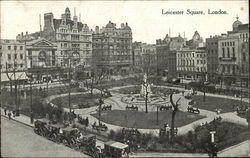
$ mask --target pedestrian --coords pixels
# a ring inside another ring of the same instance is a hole
[[[9,121],[11,118],[11,112],[9,110],[8,115]]]
[[[5,115],[7,115],[7,108],[5,106],[4,111]]]
[[[12,112],[14,118],[16,115],[16,111],[14,110]]]
[[[86,126],[88,126],[89,125],[89,121],[87,116],[86,121]]]

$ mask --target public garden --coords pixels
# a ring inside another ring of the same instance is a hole
[[[191,90],[185,89],[179,86],[161,86],[150,83],[144,75],[143,81],[138,82],[139,77],[115,81],[111,83],[106,82],[95,86],[90,93],[90,88],[82,89],[78,87],[72,88],[69,95],[67,86],[61,87],[56,89],[48,88],[49,94],[48,96],[45,89],[33,89],[32,96],[28,93],[18,98],[21,114],[30,115],[30,107],[36,115],[43,118],[48,111],[48,103],[52,103],[64,111],[69,112],[69,107],[74,110],[75,114],[83,118],[88,118],[89,124],[88,129],[105,137],[122,142],[129,140],[134,147],[132,150],[137,151],[137,150],[145,152],[149,151],[162,152],[180,152],[207,153],[211,149],[210,132],[216,130],[215,139],[219,150],[220,150],[246,140],[249,136],[249,131],[247,125],[246,119],[238,116],[235,109],[239,105],[247,105],[246,99],[242,100],[235,98],[229,99],[225,97],[217,96],[207,93],[204,101],[204,95],[200,92],[193,94]],[[3,102],[6,107],[14,109],[15,100],[11,92],[4,92]],[[100,122],[106,126],[107,130],[101,131],[92,128],[93,124],[98,126]],[[189,106],[199,111],[193,112],[188,111]],[[110,96],[104,96],[104,90],[109,92]],[[173,135],[171,134],[172,128],[177,130]],[[133,130],[138,131],[139,135],[133,134]],[[124,129],[129,132],[121,132]],[[166,126],[170,128],[168,132]],[[173,106],[177,106],[176,110]],[[220,113],[217,112],[220,108]],[[111,107],[106,109],[105,107]]]

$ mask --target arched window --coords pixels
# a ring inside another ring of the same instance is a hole
[[[46,52],[42,51],[40,52],[39,53],[39,57],[38,55],[39,62],[45,62],[46,58]]]

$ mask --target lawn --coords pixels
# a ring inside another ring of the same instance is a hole
[[[149,113],[134,111],[114,110],[110,111],[106,111],[101,114],[101,119],[102,121],[110,124],[117,125],[125,127],[137,128],[154,129],[158,129],[164,125],[166,123],[171,124],[171,111],[169,111],[159,112],[159,125],[156,125],[157,119],[157,113],[155,112],[149,112]],[[186,112],[178,111],[175,119],[176,127],[180,127],[186,125],[199,119],[203,118],[205,117],[200,115],[187,113]],[[98,118],[98,114],[96,113],[91,115],[95,116],[94,117]]]
[[[221,98],[216,97],[206,96],[205,101],[204,103],[203,100],[203,95],[195,95],[191,97],[193,98],[193,99],[196,103],[195,107],[199,107],[197,108],[213,111],[217,111],[214,109],[222,109],[221,113],[231,112],[235,111],[236,106],[241,104],[241,102],[237,100]],[[248,104],[244,102],[243,102],[243,104]]]
[[[99,96],[100,95],[94,94],[92,98],[90,94],[78,94],[76,95],[71,95],[71,102],[72,108],[79,108],[79,104],[82,104],[82,107],[89,107],[96,106],[98,102]],[[67,96],[58,98],[52,100],[51,102],[55,104],[61,104],[62,106],[63,107],[68,108],[69,103],[68,102],[69,97]]]

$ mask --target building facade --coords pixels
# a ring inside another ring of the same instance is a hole
[[[21,82],[19,81],[26,81],[27,79],[25,71],[27,70],[26,63],[25,44],[21,42],[14,40],[1,39],[0,42],[0,62],[1,76],[0,74],[1,85],[5,86],[6,85],[10,83],[10,81],[17,81],[17,79],[20,84]]]
[[[76,67],[80,67],[84,68],[80,74],[85,74],[81,78],[90,76],[92,60],[92,32],[87,25],[79,21],[75,13],[72,20],[71,15],[69,8],[65,8],[65,13],[61,15],[61,19],[55,19],[53,13],[44,13],[44,28],[38,32],[32,34],[28,34],[27,36],[33,40],[37,39],[41,37],[47,40],[56,44],[57,46],[57,51],[55,51],[56,61],[56,65],[57,65],[63,68]],[[20,33],[17,37],[18,40],[23,41],[27,38]]]
[[[132,45],[132,58],[133,68],[133,72],[137,73],[138,72],[142,72],[142,42],[134,42]]]
[[[216,75],[218,71],[219,60],[218,53],[218,41],[221,36],[211,36],[211,37],[206,39],[206,51],[205,49],[207,56],[207,68],[208,80],[211,82],[216,82],[216,79],[217,75]]]
[[[237,20],[232,24],[233,31],[228,31],[228,34],[219,39],[218,45],[219,55],[219,59],[218,74],[220,81],[227,85],[245,86],[249,86],[249,40],[249,24],[243,24],[239,21],[237,16]]]
[[[120,28],[117,28],[115,23],[110,22],[104,27],[100,29],[97,25],[94,33],[93,34],[93,64],[98,67],[102,69],[109,75],[124,75],[128,74],[132,71],[133,67],[132,50],[132,31],[130,27],[129,27],[127,23],[125,24],[122,23]]]
[[[170,77],[176,77],[176,52],[185,46],[185,38],[183,38],[179,35],[178,37],[171,37],[167,34],[163,40],[161,39],[156,40],[156,51],[157,67],[157,71],[158,75]]]
[[[156,45],[154,44],[150,44],[142,43],[142,52],[141,57],[142,63],[141,63],[142,65],[142,69],[144,69],[144,71],[148,71],[148,73],[152,73],[150,74],[156,73],[157,67],[157,62],[156,49]]]
[[[194,49],[184,48],[178,51],[177,52],[177,67],[178,77],[185,80],[194,81],[192,82],[197,81],[206,80],[207,66],[207,58],[206,53],[204,48]]]

